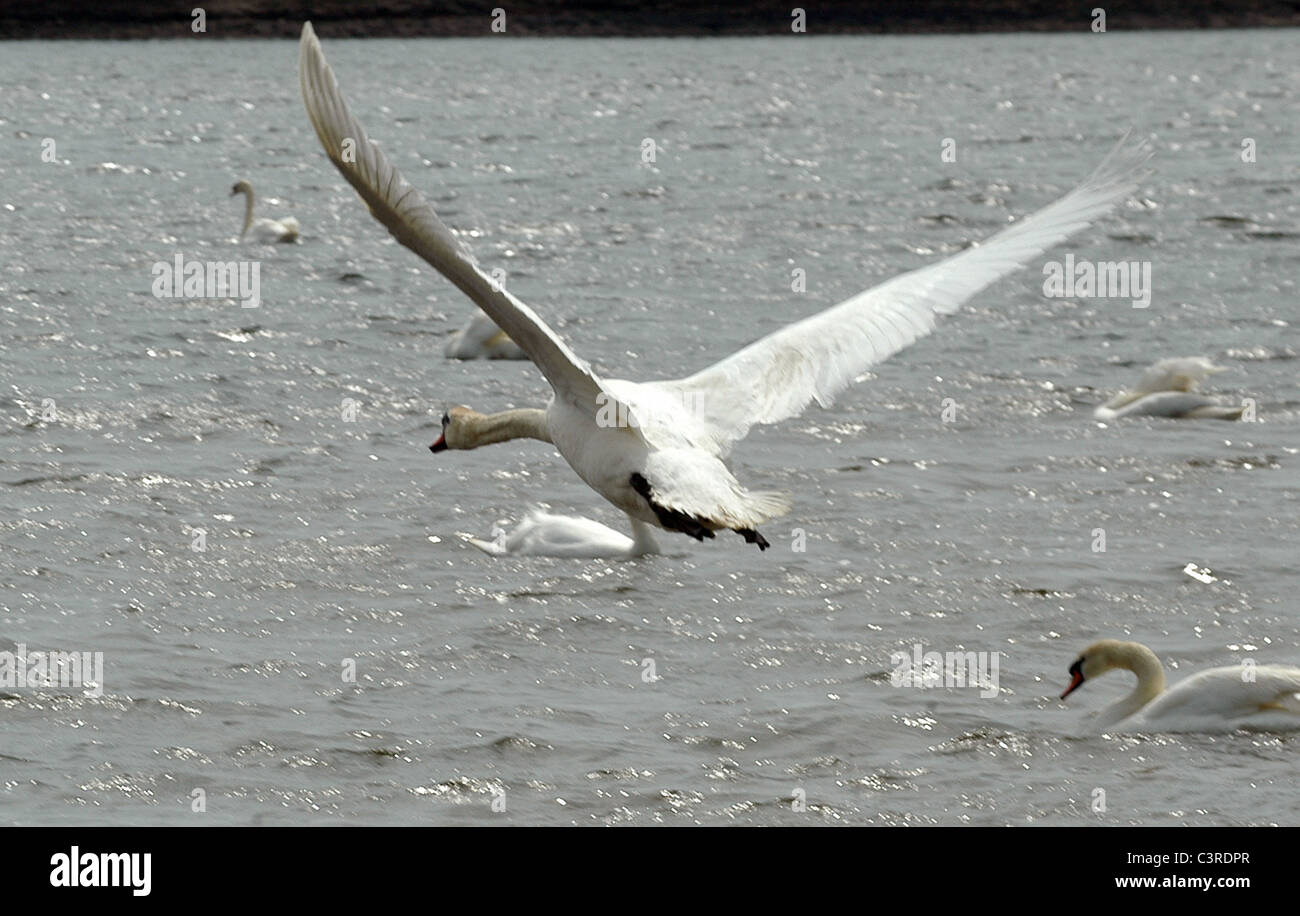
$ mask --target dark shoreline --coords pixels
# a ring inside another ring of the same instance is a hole
[[[803,0],[716,3],[702,6],[679,3],[650,4],[626,1],[603,4],[567,4],[554,8],[539,2],[434,3],[411,0],[350,3],[339,0],[315,3],[286,0],[189,0],[183,4],[112,0],[92,4],[53,0],[45,4],[6,0],[0,3],[0,39],[94,39],[258,37],[296,38],[304,20],[311,19],[322,37],[649,37],[791,35],[792,9],[801,4],[806,11],[806,34],[939,34],[1005,32],[1091,32],[1093,6],[1105,7],[1108,32],[1165,29],[1300,27],[1300,3],[1283,0],[1256,0],[1237,4],[1215,0],[1155,0],[1128,10],[1096,0],[1066,17],[1060,0],[995,0],[985,3],[914,0],[907,2],[810,4]],[[493,7],[506,10],[505,36],[491,31]],[[194,33],[190,10],[202,6],[206,14],[206,32]]]

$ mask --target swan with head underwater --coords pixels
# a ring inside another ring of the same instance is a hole
[[[246,180],[240,180],[232,187],[231,196],[245,194],[245,217],[239,238],[242,240],[251,231],[255,241],[262,243],[292,243],[298,239],[300,229],[298,221],[293,217],[287,217],[281,220],[262,218],[254,220],[255,193],[250,183]]]
[[[625,559],[660,553],[648,526],[640,526],[635,539],[627,536],[591,519],[553,514],[534,507],[510,533],[496,527],[489,541],[463,534],[467,543],[495,557],[514,556]]]
[[[1066,196],[986,240],[942,261],[893,278],[838,305],[769,334],[710,367],[683,379],[642,383],[601,378],[522,301],[487,276],[416,189],[404,180],[352,115],[309,23],[300,40],[300,83],[308,116],[328,157],[396,240],[419,255],[461,290],[528,354],[555,392],[547,407],[485,415],[461,406],[444,413],[441,434],[430,450],[469,449],[523,437],[552,443],[581,479],[628,516],[637,539],[653,526],[702,540],[729,529],[764,550],[769,545],[757,526],[788,511],[792,503],[785,493],[745,489],[723,461],[752,427],[796,416],[814,401],[823,406],[866,370],[931,332],[939,315],[950,313],[975,294],[1100,217],[1135,189],[1140,167],[1150,156],[1148,145],[1122,139],[1092,175]]]
[[[1129,416],[1147,416],[1194,419],[1201,418],[1236,420],[1244,413],[1244,406],[1228,406],[1195,392],[1200,383],[1211,376],[1228,370],[1203,357],[1164,358],[1145,369],[1136,386],[1119,393],[1094,410],[1094,418],[1107,421]]]
[[[524,360],[530,357],[481,310],[476,309],[466,326],[453,334],[446,346],[444,352],[446,357],[465,360],[480,359],[501,359]]]
[[[1289,729],[1300,728],[1300,668],[1276,665],[1240,665],[1215,668],[1197,673],[1166,690],[1163,668],[1158,658],[1145,644],[1108,639],[1096,642],[1083,651],[1069,669],[1071,682],[1059,699],[1063,700],[1082,685],[1112,670],[1127,670],[1137,675],[1136,689],[1098,714],[1094,726],[1103,729],[1122,723],[1126,730],[1153,731],[1224,731],[1243,726],[1264,725]]]

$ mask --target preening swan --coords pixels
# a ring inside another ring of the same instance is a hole
[[[527,354],[520,348],[481,310],[475,309],[472,317],[466,326],[452,336],[445,349],[445,354],[448,358],[465,359],[528,359]]]
[[[532,556],[590,558],[630,558],[659,552],[650,527],[640,522],[634,522],[635,540],[595,521],[583,518],[550,514],[534,508],[510,533],[499,528],[494,531],[492,542],[467,536],[468,543],[493,556]]]
[[[1177,418],[1207,418],[1237,420],[1242,414],[1245,407],[1224,405],[1206,396],[1194,393],[1199,384],[1210,376],[1228,370],[1203,357],[1181,357],[1160,360],[1146,369],[1134,388],[1120,392],[1094,411],[1095,419],[1106,421],[1127,416],[1155,416]]]
[[[1300,728],[1300,667],[1243,664],[1212,669],[1190,676],[1166,691],[1164,673],[1160,661],[1150,649],[1140,643],[1106,639],[1087,647],[1069,669],[1072,681],[1059,698],[1063,700],[1083,684],[1113,669],[1131,670],[1139,679],[1133,693],[1101,711],[1095,723],[1101,728],[1123,722],[1126,726],[1155,731],[1220,731],[1258,723],[1270,716],[1290,727]]]
[[[293,217],[287,217],[282,220],[273,220],[265,218],[254,219],[255,194],[250,182],[241,180],[232,187],[231,196],[243,193],[246,199],[244,220],[240,235],[241,241],[251,230],[255,241],[265,243],[274,243],[279,242],[288,243],[296,241],[299,235],[299,222]]]
[[[797,416],[814,400],[823,407],[867,369],[931,332],[939,315],[953,312],[973,295],[1100,217],[1135,188],[1138,168],[1151,156],[1146,144],[1122,141],[1084,183],[1061,199],[976,246],[930,266],[897,276],[832,308],[776,331],[708,368],[683,379],[642,383],[599,378],[521,299],[491,281],[414,187],[404,180],[350,112],[309,22],[300,42],[300,82],[307,112],[326,154],[391,234],[455,284],[527,353],[555,393],[547,407],[484,416],[464,407],[443,415],[443,433],[430,450],[469,449],[522,436],[552,443],[579,476],[632,520],[703,539],[727,528],[764,550],[769,545],[756,526],[790,510],[787,494],[743,488],[722,461],[753,426]]]

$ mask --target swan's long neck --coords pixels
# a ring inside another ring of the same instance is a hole
[[[245,195],[246,201],[244,222],[241,231],[241,237],[247,233],[253,221],[254,207],[254,193],[250,185],[240,190]]]
[[[1151,649],[1136,643],[1126,643],[1117,651],[1113,660],[1114,667],[1132,671],[1137,677],[1137,686],[1128,696],[1107,708],[1099,715],[1099,724],[1106,725],[1118,722],[1134,714],[1164,692],[1166,683],[1162,665]]]
[[[546,411],[542,409],[524,408],[487,415],[481,415],[474,420],[470,433],[473,448],[521,438],[530,438],[549,443],[552,441],[546,424]]]

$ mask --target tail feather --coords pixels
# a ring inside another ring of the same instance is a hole
[[[757,515],[761,516],[760,521],[765,521],[782,516],[790,512],[793,507],[793,500],[791,494],[781,491],[745,491],[744,498],[750,509]]]

